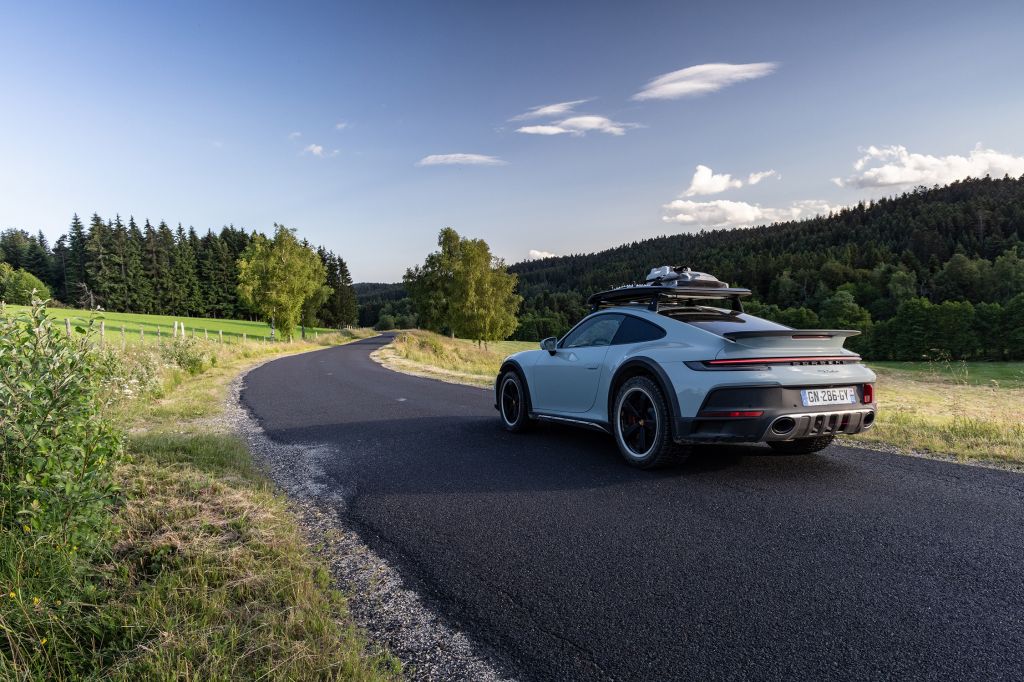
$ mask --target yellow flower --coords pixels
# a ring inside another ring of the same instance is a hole
[[[55,600],[55,606],[60,606],[62,603],[63,602],[59,599]]]
[[[9,596],[11,599],[15,599],[16,597],[16,593],[13,591],[12,590],[9,594]]]
[[[46,644],[48,640],[45,637],[40,640],[40,645],[44,645]]]
[[[29,525],[23,525],[23,531],[26,533],[30,533],[31,531],[31,529]]]
[[[33,598],[33,605],[36,606],[40,603],[40,598],[36,596],[34,597]]]

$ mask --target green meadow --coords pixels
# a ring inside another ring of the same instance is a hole
[[[125,342],[137,343],[141,340],[152,342],[173,337],[175,321],[184,326],[187,337],[219,339],[222,332],[225,341],[240,341],[244,338],[248,340],[270,339],[270,327],[265,322],[223,319],[124,313],[64,308],[47,308],[47,314],[63,323],[65,319],[70,320],[72,328],[86,326],[93,318],[98,326],[102,320],[105,331],[105,341],[110,342],[120,342],[123,328]],[[28,306],[6,305],[5,310],[9,313],[23,313],[29,310]],[[331,332],[336,330],[308,327],[307,334],[313,335]]]

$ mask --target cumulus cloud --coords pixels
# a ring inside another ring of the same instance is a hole
[[[852,165],[856,173],[846,178],[832,178],[833,183],[841,187],[850,186],[862,188],[907,185],[925,185],[946,184],[969,177],[1001,177],[1005,175],[1016,177],[1024,175],[1024,157],[1009,154],[977,146],[966,156],[956,155],[938,156],[910,152],[907,148],[901,145],[882,147],[871,146],[861,150],[864,154]]]
[[[549,118],[560,117],[572,112],[575,106],[591,101],[590,99],[575,100],[533,107],[527,111],[508,120],[515,121],[527,120],[541,118]]]
[[[336,130],[342,130],[348,127],[349,126],[348,122],[343,121],[339,121],[334,126]]]
[[[743,64],[714,63],[697,65],[661,75],[648,82],[644,88],[633,96],[633,100],[670,99],[698,96],[714,92],[735,83],[767,76],[776,70],[777,64],[773,62]]]
[[[428,155],[417,162],[416,166],[455,165],[506,165],[506,162],[496,157],[487,155],[467,153],[455,153],[451,154]]]
[[[568,118],[552,124],[525,126],[517,129],[518,133],[541,135],[554,135],[567,134],[575,136],[582,136],[590,132],[599,132],[619,136],[624,135],[627,129],[639,127],[637,124],[616,122],[604,116],[590,115],[582,115]]]
[[[743,182],[737,179],[733,179],[730,174],[715,174],[710,167],[698,164],[688,189],[684,192],[684,196],[691,196],[715,194],[734,188],[742,187]]]
[[[297,139],[302,136],[301,132],[296,131],[288,134],[288,138],[291,140]]]
[[[794,202],[788,207],[779,208],[765,207],[740,201],[718,200],[703,202],[681,199],[677,199],[663,206],[666,213],[662,218],[664,222],[705,227],[748,227],[754,225],[807,218],[817,215],[825,215],[842,209],[819,200],[809,200]]]
[[[554,257],[556,254],[547,251],[532,249],[530,249],[528,253],[528,260],[534,260]]]
[[[779,178],[778,173],[773,169],[765,171],[750,173],[747,181],[748,185],[755,185],[766,178],[773,177]]]
[[[326,158],[336,156],[340,151],[336,149],[330,151],[326,150],[322,145],[316,144],[309,144],[303,149],[303,153],[322,158]]]

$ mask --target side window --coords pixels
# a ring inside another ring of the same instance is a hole
[[[666,336],[665,330],[654,324],[646,321],[639,318],[626,315],[612,342],[614,344],[626,344],[637,343],[656,340]]]
[[[610,345],[619,328],[624,316],[616,314],[608,314],[595,317],[578,326],[565,337],[559,347],[564,348],[577,348],[591,346],[605,346]]]

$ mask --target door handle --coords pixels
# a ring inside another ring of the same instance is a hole
[[[593,365],[588,365],[587,364],[586,369],[590,370],[594,370],[598,369],[599,365],[595,364]]]

